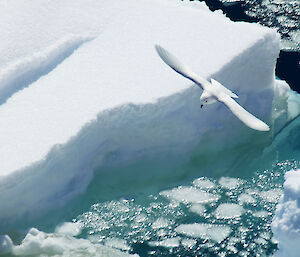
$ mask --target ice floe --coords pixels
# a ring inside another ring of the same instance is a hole
[[[253,134],[243,127],[227,110],[216,105],[199,113],[199,90],[189,82],[180,78],[161,63],[153,47],[157,42],[167,47],[202,76],[208,78],[213,77],[238,94],[240,103],[252,113],[264,120],[270,120],[274,91],[274,68],[279,49],[279,38],[275,31],[254,24],[234,23],[218,12],[212,13],[202,4],[128,0],[100,3],[90,0],[65,5],[54,1],[43,4],[36,0],[19,6],[18,1],[12,1],[4,7],[0,24],[0,32],[5,39],[0,45],[1,52],[6,54],[0,58],[2,73],[12,63],[14,67],[7,77],[11,81],[17,81],[21,70],[32,69],[25,75],[35,81],[3,94],[4,99],[10,96],[0,109],[0,177],[0,207],[0,217],[4,224],[13,224],[25,214],[29,217],[40,215],[64,203],[85,190],[92,178],[94,169],[106,165],[113,165],[134,159],[138,156],[150,156],[162,152],[182,156],[183,152],[191,151],[210,134],[218,135],[211,144],[218,144],[219,148],[228,147],[228,142],[245,143]],[[86,35],[93,35],[95,39],[84,45]],[[111,153],[118,153],[113,160],[108,158]],[[198,192],[204,200],[208,196]]]
[[[161,196],[162,195],[172,200],[185,203],[206,203],[216,201],[218,200],[220,196],[216,194],[209,193],[205,191],[197,189],[193,187],[179,187],[174,189],[161,192]]]
[[[243,213],[244,211],[243,207],[237,204],[229,203],[221,203],[217,208],[215,212],[215,216],[220,219],[228,219],[240,217]]]
[[[175,230],[177,233],[192,237],[199,238],[210,239],[219,242],[223,241],[224,239],[228,237],[231,232],[231,230],[229,226],[222,225],[206,224],[195,223],[193,224],[183,224],[178,226]]]

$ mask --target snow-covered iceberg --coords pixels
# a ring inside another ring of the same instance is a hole
[[[32,227],[20,245],[14,246],[11,240],[7,235],[0,237],[0,255],[9,254],[13,254],[13,256],[65,256],[63,257],[72,256],[82,256],[83,253],[85,257],[86,256],[101,257],[105,256],[106,257],[110,256],[115,257],[139,257],[135,254],[129,254],[113,248],[99,244],[92,244],[89,240],[85,239],[80,239],[72,237],[68,234],[59,232],[57,233],[45,233],[38,230]]]
[[[284,189],[284,193],[277,207],[274,219],[272,223],[272,229],[274,234],[274,238],[279,241],[279,249],[275,254],[275,256],[286,257],[295,257],[299,255],[300,231],[300,170],[293,170],[286,173],[285,178]]]
[[[94,168],[104,165],[115,165],[145,156],[169,154],[179,156],[201,144],[207,153],[225,148],[230,149],[249,141],[260,133],[247,128],[219,103],[200,111],[199,104],[200,89],[172,71],[161,62],[154,49],[154,45],[158,43],[167,48],[203,77],[213,77],[240,96],[239,103],[255,115],[273,125],[272,106],[275,84],[274,68],[279,49],[279,38],[275,31],[255,24],[233,23],[218,12],[211,13],[205,5],[200,3],[148,0],[142,1],[130,0],[99,3],[92,1],[58,1],[43,3],[36,1],[20,4],[13,0],[7,7],[7,13],[0,18],[0,31],[6,35],[10,44],[1,41],[0,48],[8,53],[0,58],[1,78],[6,86],[0,87],[0,98],[4,99],[0,109],[0,211],[1,227],[20,219],[29,219],[65,202],[84,190],[92,178]],[[12,81],[22,81],[19,77],[21,67],[26,68],[25,79],[30,83],[21,84],[12,91],[6,91]],[[256,150],[257,155],[270,141],[273,133],[267,133]],[[21,33],[16,35],[6,28],[7,24]],[[33,5],[37,15],[31,15]]]

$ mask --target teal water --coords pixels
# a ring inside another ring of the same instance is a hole
[[[218,200],[199,203],[194,203],[195,199],[190,199],[197,191],[190,190],[189,195],[177,196],[177,201],[164,195],[165,190],[161,194],[135,196],[128,199],[122,199],[96,203],[91,205],[90,209],[77,217],[75,221],[80,221],[84,226],[82,237],[87,238],[95,242],[113,245],[117,244],[118,240],[125,240],[126,244],[132,253],[136,253],[142,256],[232,256],[240,252],[241,256],[270,256],[277,248],[277,244],[272,239],[272,234],[270,226],[277,202],[282,193],[283,175],[288,170],[300,167],[300,162],[294,161],[276,162],[270,169],[255,172],[252,178],[242,179],[223,177],[219,180],[201,177],[189,185],[178,186],[171,194],[182,189],[202,189],[213,195],[218,195]],[[212,224],[220,227],[222,231],[229,229],[230,233],[219,240],[217,235],[208,236],[204,234],[199,236],[194,236],[176,231],[176,228],[182,224]],[[220,206],[228,207],[223,210]],[[237,206],[241,207],[235,210]]]
[[[49,213],[33,223],[23,222],[15,226],[19,229],[6,232],[16,244],[20,244],[30,226],[53,235],[56,226],[64,222],[79,223],[82,229],[80,233],[71,237],[85,239],[90,243],[90,247],[97,245],[102,245],[118,249],[122,252],[147,256],[271,256],[277,250],[277,242],[273,239],[271,224],[278,201],[283,191],[284,174],[289,170],[300,168],[300,116],[288,124],[270,140],[257,134],[248,142],[233,149],[222,149],[216,153],[204,151],[200,146],[192,152],[180,158],[169,155],[159,156],[149,159],[142,159],[116,167],[102,167],[95,171],[94,178],[84,193],[74,199],[65,206]],[[39,250],[26,256],[94,256],[87,247],[69,254],[53,250],[62,246],[53,244],[55,248]]]
[[[277,243],[272,237],[271,224],[275,209],[281,195],[285,173],[290,170],[300,168],[300,116],[289,124],[275,136],[272,143],[262,153],[258,151],[257,142],[253,144],[248,144],[249,149],[245,151],[244,147],[227,154],[230,158],[220,156],[213,162],[209,161],[210,165],[206,166],[198,164],[203,162],[203,157],[196,152],[183,164],[171,159],[173,166],[161,160],[145,160],[119,168],[98,171],[85,194],[73,203],[73,209],[80,201],[82,210],[67,221],[79,222],[84,226],[79,238],[86,238],[94,243],[98,243],[114,247],[143,256],[270,256],[277,250]],[[239,165],[232,165],[232,159],[237,162],[235,158],[243,158]],[[227,168],[222,175],[222,162]],[[181,226],[191,224],[192,226]]]

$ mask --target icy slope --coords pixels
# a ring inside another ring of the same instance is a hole
[[[173,72],[161,62],[153,47],[155,43],[161,44],[189,64],[194,71],[205,77],[213,77],[241,96],[239,102],[257,116],[269,123],[273,97],[274,67],[279,48],[278,36],[274,31],[252,24],[230,22],[219,13],[210,13],[204,5],[194,3],[185,8],[182,3],[131,0],[126,2],[118,1],[94,9],[88,4],[74,4],[71,11],[62,4],[59,18],[62,26],[57,32],[52,26],[45,26],[45,35],[35,35],[36,29],[29,28],[27,38],[35,38],[40,43],[41,51],[47,52],[48,30],[58,39],[67,33],[90,34],[101,32],[95,39],[82,45],[61,63],[22,90],[12,95],[0,109],[0,191],[0,220],[10,222],[25,215],[28,219],[64,202],[79,192],[83,191],[91,178],[94,167],[113,164],[147,155],[172,152],[176,155],[191,150],[207,136],[215,135],[212,145],[218,143],[219,148],[244,142],[257,133],[247,128],[222,106],[217,104],[199,111],[199,89]],[[61,2],[55,1],[47,4],[46,8],[36,3],[37,8],[42,8],[43,15],[37,15],[35,19],[44,21]],[[74,19],[75,15],[83,15],[83,25],[77,23],[77,27],[70,22],[63,23],[64,19]],[[39,72],[37,65],[39,58],[31,62],[32,74]],[[22,51],[7,56],[2,62],[22,56]],[[25,24],[31,18],[24,14]],[[17,50],[20,46],[18,42],[14,46]],[[30,78],[30,69],[26,72]]]

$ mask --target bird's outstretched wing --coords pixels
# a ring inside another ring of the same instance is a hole
[[[182,63],[173,55],[165,49],[159,45],[155,45],[156,50],[158,54],[165,63],[178,73],[192,81],[203,89],[205,89],[204,88],[208,82],[190,70],[186,65]]]
[[[269,131],[270,129],[268,125],[263,122],[247,111],[242,107],[234,100],[229,96],[225,94],[221,94],[221,95],[217,97],[217,100],[223,103],[231,110],[233,114],[239,118],[244,124],[253,129],[261,131]]]
[[[233,98],[238,98],[238,96],[227,88],[217,81],[211,78],[211,85],[217,89],[217,90],[226,94]]]

